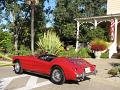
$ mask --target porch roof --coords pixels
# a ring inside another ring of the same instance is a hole
[[[91,17],[81,18],[76,18],[73,20],[78,21],[85,21],[98,20],[107,20],[113,18],[118,18],[119,19],[120,18],[120,14],[110,14],[112,15],[100,16]]]

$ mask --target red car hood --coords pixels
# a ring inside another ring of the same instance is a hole
[[[91,64],[83,59],[79,58],[81,59],[75,59],[71,58],[70,57],[69,62],[74,64],[78,66],[85,66],[83,67],[91,66]]]

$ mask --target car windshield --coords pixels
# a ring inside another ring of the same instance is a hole
[[[38,58],[49,62],[56,58],[58,56],[52,55],[44,54],[46,55],[40,55]]]

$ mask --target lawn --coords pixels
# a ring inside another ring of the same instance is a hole
[[[10,63],[0,62],[0,67],[7,66],[12,66],[14,64]]]

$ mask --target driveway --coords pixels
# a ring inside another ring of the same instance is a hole
[[[9,66],[10,67],[0,67],[0,90],[81,90],[79,89],[84,90],[119,90],[120,88],[120,78],[116,77],[117,78],[111,78],[107,73],[110,68],[112,68],[115,63],[120,63],[120,60],[118,59],[111,59],[107,60],[101,59],[95,60],[97,59],[85,59],[88,61],[92,63],[97,65],[97,68],[98,72],[96,76],[91,75],[83,81],[78,84],[76,82],[70,81],[68,83],[68,80],[65,84],[61,85],[56,85],[50,82],[48,77],[45,77],[38,75],[30,73],[27,73],[27,72],[21,75],[16,75],[13,70],[13,68]]]

